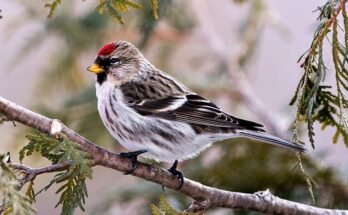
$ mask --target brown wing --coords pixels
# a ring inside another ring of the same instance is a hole
[[[224,112],[213,103],[196,94],[192,93],[186,94],[168,95],[164,92],[156,92],[157,88],[153,88],[151,92],[145,89],[149,87],[139,84],[133,84],[130,86],[120,86],[125,98],[128,102],[129,107],[133,108],[135,111],[144,116],[155,117],[197,125],[218,127],[219,128],[246,129],[256,131],[263,131],[262,125],[249,121],[236,118]],[[157,99],[155,95],[158,95]]]

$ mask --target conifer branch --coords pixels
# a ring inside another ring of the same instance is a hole
[[[218,189],[206,186],[186,178],[183,187],[178,191],[194,199],[194,202],[188,210],[189,212],[204,211],[212,207],[222,207],[226,208],[247,210],[261,212],[269,214],[348,214],[348,211],[340,210],[335,210],[325,209],[298,203],[282,199],[273,195],[268,191],[259,192],[252,194],[233,192]],[[61,123],[61,133],[65,135],[69,140],[74,142],[80,146],[80,149],[88,153],[93,161],[93,165],[98,165],[124,172],[128,172],[131,168],[131,161],[98,146],[81,136],[77,133]],[[8,119],[16,121],[50,135],[57,136],[51,133],[52,129],[51,125],[57,122],[57,120],[53,120],[24,108],[1,97],[0,98],[0,113],[4,114]],[[131,174],[133,175],[164,186],[171,189],[176,189],[180,182],[167,171],[159,167],[139,162],[138,168]],[[18,164],[12,164],[13,167],[26,171],[34,175],[42,174],[46,172],[57,171],[67,168],[69,163],[36,169],[32,169]]]
[[[304,62],[301,65],[301,67],[305,67],[306,66],[311,55],[315,54],[316,51],[318,47],[323,41],[333,23],[336,21],[337,17],[340,13],[340,12],[345,6],[346,0],[342,0],[338,7],[337,7],[333,13],[332,17],[327,20],[319,35],[317,35],[315,39],[313,41],[306,57],[305,58]]]
[[[57,164],[53,164],[45,167],[37,168],[33,168],[26,166],[22,164],[17,163],[10,161],[9,164],[10,167],[15,170],[21,171],[24,175],[24,177],[23,178],[19,180],[19,189],[23,187],[24,185],[30,181],[34,180],[36,177],[37,176],[45,173],[49,173],[61,171],[68,169],[69,165],[70,167],[70,162],[66,162]]]

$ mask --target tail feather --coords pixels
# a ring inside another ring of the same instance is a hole
[[[307,150],[302,146],[298,144],[280,138],[269,134],[268,133],[252,131],[239,131],[239,134],[242,136],[254,139],[259,140],[263,142],[278,146],[285,148],[289,148],[297,151],[304,152]]]

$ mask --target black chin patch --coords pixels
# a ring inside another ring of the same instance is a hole
[[[106,72],[102,72],[102,73],[97,74],[97,81],[101,86],[102,84],[107,78],[107,73]]]
[[[97,74],[97,81],[101,86],[103,82],[107,79],[108,69],[110,66],[110,58],[108,57],[98,56],[95,61],[95,65],[96,64],[103,68],[104,70],[104,72]]]

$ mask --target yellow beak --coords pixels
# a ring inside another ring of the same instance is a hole
[[[100,73],[104,72],[104,69],[99,66],[100,65],[93,63],[95,64],[93,64],[86,69],[91,72],[96,74],[100,74]]]

